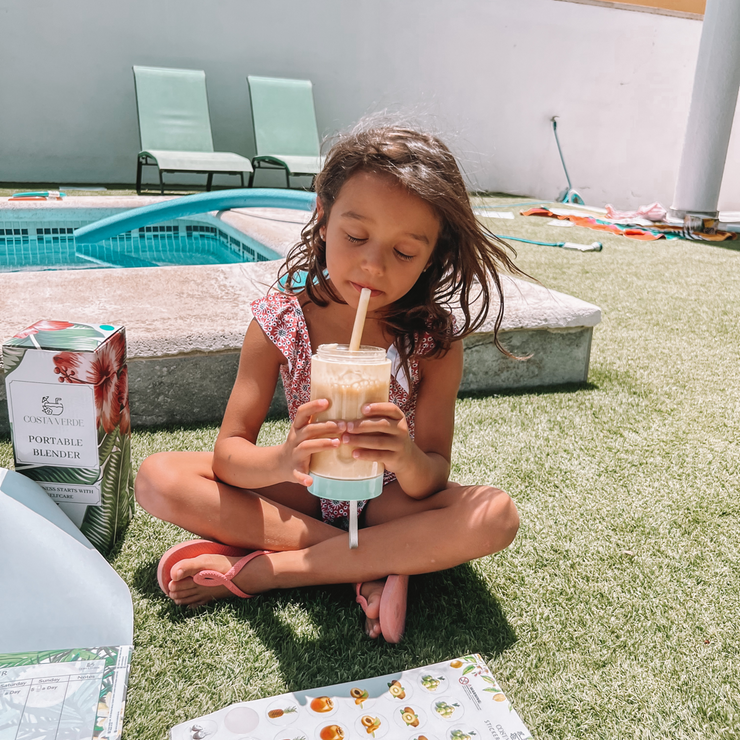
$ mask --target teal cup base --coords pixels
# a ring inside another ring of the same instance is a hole
[[[323,477],[309,472],[313,479],[312,485],[308,487],[309,492],[318,497],[333,500],[342,501],[365,500],[377,497],[382,493],[383,485],[383,474],[371,478],[356,480],[346,480]]]

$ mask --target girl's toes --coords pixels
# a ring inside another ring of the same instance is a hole
[[[361,591],[367,602],[367,607],[363,606],[365,613],[368,618],[368,622],[372,621],[374,622],[378,620],[380,609],[380,604],[384,583],[383,579],[378,581],[372,581],[363,583]]]
[[[190,577],[179,580],[171,580],[168,586],[168,592],[171,598],[175,596],[182,597],[186,594],[195,590],[196,585],[191,577]]]
[[[367,636],[373,639],[377,639],[381,633],[381,629],[379,620],[373,619],[367,619],[366,622],[365,629]]]
[[[188,559],[182,559],[173,566],[170,575],[173,581],[177,581],[188,580],[203,570],[214,570],[221,573],[226,573],[239,558],[226,556],[217,554],[204,554]]]
[[[205,594],[198,588],[192,590],[176,594],[171,597],[174,602],[179,606],[200,606],[206,604],[214,598],[209,594]]]
[[[371,639],[377,639],[382,632],[379,620],[380,604],[385,580],[374,581],[364,582],[361,587],[361,594],[367,602],[361,605],[365,613],[365,632]]]
[[[174,582],[180,582],[184,580],[192,580],[192,576],[207,567],[205,556],[200,556],[190,559],[184,559],[176,563],[171,570],[171,577]]]
[[[171,592],[170,597],[177,605],[186,605],[192,603],[197,600],[202,600],[203,596],[197,589],[188,589],[186,590],[180,590]]]

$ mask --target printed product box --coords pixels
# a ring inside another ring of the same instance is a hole
[[[124,327],[40,320],[4,343],[2,348],[8,406],[16,470],[37,482],[77,525],[99,551],[108,552],[133,515],[133,480],[130,461],[130,420],[125,331]]]

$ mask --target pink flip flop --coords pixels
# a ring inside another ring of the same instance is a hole
[[[224,585],[234,594],[243,598],[250,598],[251,596],[243,592],[230,581],[253,558],[271,551],[262,550],[252,551],[206,540],[197,539],[178,544],[166,551],[159,562],[157,573],[157,580],[163,592],[169,596],[170,575],[173,567],[179,561],[196,557],[205,554],[218,554],[228,556],[243,556],[225,575],[211,570],[205,570],[195,575],[193,580],[200,585],[211,586]]]
[[[232,579],[243,569],[245,565],[253,559],[261,555],[268,554],[272,552],[267,550],[257,550],[251,552],[242,558],[225,574],[212,570],[203,570],[196,574],[193,579],[196,584],[210,587],[214,586],[223,585],[230,591],[241,598],[252,598],[252,595],[241,591],[237,586],[232,583]]]
[[[407,597],[409,577],[404,575],[391,575],[387,577],[381,598],[380,606],[379,621],[383,638],[389,643],[399,643],[404,633],[407,605]],[[365,611],[368,605],[366,598],[361,593],[362,583],[355,583],[356,601]]]
[[[389,643],[399,643],[404,633],[406,617],[409,576],[405,575],[389,575],[386,581],[381,598],[379,619],[383,638]]]

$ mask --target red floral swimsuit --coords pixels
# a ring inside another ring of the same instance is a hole
[[[290,420],[294,420],[298,407],[310,401],[312,348],[307,325],[297,297],[282,293],[272,293],[265,297],[254,301],[251,305],[253,316],[268,337],[282,353],[288,362],[281,367],[281,376],[285,391]],[[411,438],[413,439],[415,430],[416,390],[420,376],[418,358],[409,361],[411,377],[410,385],[401,367],[395,346],[391,346],[387,353],[392,362],[390,392],[390,401],[396,404],[405,414]],[[349,515],[349,502],[321,499],[322,519],[329,523],[343,526]],[[423,355],[432,350],[434,344],[431,335],[424,334],[418,355]],[[395,479],[395,474],[385,471],[384,486]],[[366,501],[359,501],[358,513],[364,508]]]

